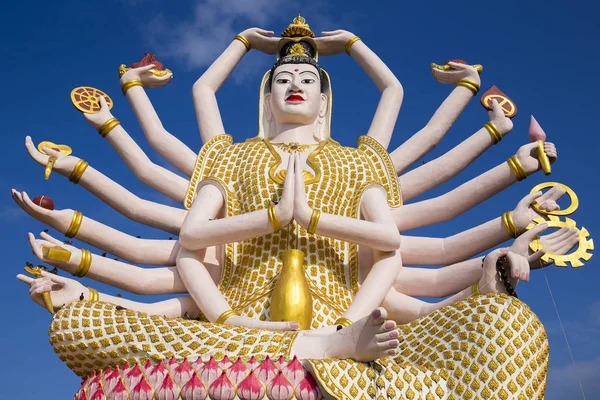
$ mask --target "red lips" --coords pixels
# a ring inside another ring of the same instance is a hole
[[[299,95],[291,95],[286,98],[286,101],[295,102],[301,102],[305,101],[303,97]]]

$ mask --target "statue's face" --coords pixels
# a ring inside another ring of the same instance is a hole
[[[283,124],[312,124],[320,116],[324,115],[326,107],[326,96],[320,92],[320,80],[319,73],[315,67],[309,64],[285,64],[276,68],[274,72],[271,87],[271,92],[267,99],[272,117],[276,123]]]

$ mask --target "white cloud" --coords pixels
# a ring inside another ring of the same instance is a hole
[[[580,383],[583,388],[586,400],[600,399],[600,380],[597,378],[600,377],[600,358],[594,360],[579,362],[574,366],[570,364],[558,367],[550,367],[547,379],[547,387],[545,395],[546,400],[582,399],[583,397],[581,390]]]

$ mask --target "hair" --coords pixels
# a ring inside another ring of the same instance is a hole
[[[316,68],[319,74],[320,82],[320,90],[322,94],[325,90],[326,80],[325,74],[316,61],[314,57],[316,52],[314,48],[309,43],[302,41],[299,42],[303,46],[306,56],[294,55],[285,55],[278,59],[270,70],[267,88],[270,93],[275,69],[284,64],[309,64]],[[292,46],[297,43],[291,42],[286,44],[281,49],[279,53],[283,55],[288,53]]]

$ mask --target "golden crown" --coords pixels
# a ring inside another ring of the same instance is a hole
[[[312,31],[309,26],[306,22],[306,19],[299,15],[298,15],[288,27],[282,32],[281,37],[286,38],[290,38],[307,37],[314,38],[315,34]]]

